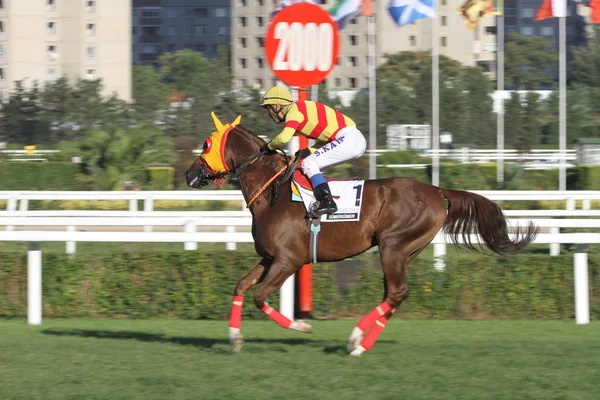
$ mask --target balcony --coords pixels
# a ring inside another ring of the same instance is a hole
[[[157,53],[144,53],[139,55],[139,60],[142,61],[154,61],[158,59],[159,54]]]
[[[140,25],[145,26],[160,26],[162,23],[162,19],[159,17],[149,17],[145,18],[140,18]]]
[[[161,41],[162,37],[157,35],[151,35],[147,36],[141,36],[140,41],[142,43],[161,43]]]

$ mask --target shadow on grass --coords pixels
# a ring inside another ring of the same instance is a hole
[[[219,346],[218,352],[222,350],[221,346],[225,346],[229,347],[229,343],[228,339],[202,337],[185,337],[169,336],[162,334],[148,333],[132,331],[118,331],[96,330],[74,329],[48,329],[40,331],[43,335],[66,336],[103,339],[128,340],[135,340],[143,342],[156,343],[168,343],[187,346],[188,345],[197,347],[203,349],[210,349],[215,350],[214,345]],[[347,354],[346,345],[331,345],[336,340],[318,340],[307,338],[270,338],[266,339],[256,338],[244,339],[244,344],[269,344],[274,345],[278,344],[295,346],[299,345],[322,348],[325,354]],[[391,341],[379,341],[382,342],[394,343],[397,341],[393,340]]]

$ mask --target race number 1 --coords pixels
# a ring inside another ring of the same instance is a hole
[[[330,71],[333,61],[333,53],[334,31],[331,23],[322,23],[318,24],[310,22],[306,24],[298,22],[294,22],[290,24],[286,22],[278,22],[275,27],[274,36],[279,42],[274,58],[273,65],[273,70],[294,71],[314,71],[315,69],[319,71]]]

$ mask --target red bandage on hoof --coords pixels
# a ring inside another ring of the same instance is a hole
[[[229,322],[229,327],[240,329],[241,325],[242,311],[243,300],[243,296],[234,296],[230,317]]]
[[[281,314],[276,310],[267,304],[265,304],[262,309],[263,312],[278,324],[284,328],[289,328],[292,322],[291,320]]]
[[[372,348],[375,342],[382,331],[387,324],[389,320],[384,316],[380,316],[375,322],[375,323],[369,331],[365,336],[361,344],[366,351]]]
[[[377,319],[391,310],[393,308],[386,302],[382,302],[379,306],[374,309],[362,319],[358,322],[357,326],[361,331],[365,332]]]

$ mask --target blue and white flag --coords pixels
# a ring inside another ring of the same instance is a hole
[[[390,0],[388,7],[388,10],[392,18],[397,25],[401,27],[412,23],[417,20],[427,18],[431,18],[435,17],[434,0]]]

